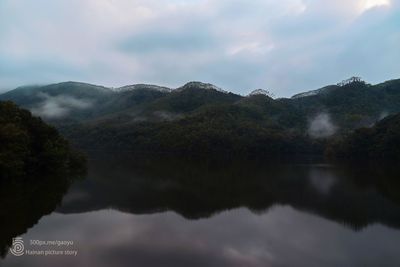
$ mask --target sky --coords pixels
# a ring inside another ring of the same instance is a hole
[[[336,83],[351,76],[359,76],[372,84],[400,77],[400,0],[220,0],[10,0],[0,0],[0,91],[10,90],[18,86],[30,84],[43,84],[67,81],[80,81],[114,87],[139,83],[157,84],[176,88],[190,81],[208,82],[235,93],[246,94],[255,89],[267,89],[277,96],[286,96]]]

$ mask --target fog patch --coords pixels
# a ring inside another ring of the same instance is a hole
[[[30,109],[33,115],[49,118],[60,118],[68,115],[71,111],[76,110],[81,110],[89,108],[93,105],[92,101],[88,100],[80,99],[67,95],[63,95],[51,96],[45,93],[40,93],[39,97],[43,99],[43,102],[34,107]]]
[[[315,190],[321,194],[325,195],[329,194],[332,188],[336,183],[336,178],[329,170],[323,169],[312,169],[310,172],[309,177],[309,181],[311,185]]]
[[[382,120],[386,118],[386,117],[390,115],[390,113],[386,111],[382,111],[379,115],[380,116],[375,117],[374,120],[364,127],[371,128],[373,127]]]
[[[378,120],[381,120],[387,117],[388,115],[389,117],[389,113],[386,111],[385,111],[381,112],[381,114],[379,116]]]
[[[309,124],[308,133],[311,137],[316,138],[324,138],[334,135],[337,130],[337,128],[333,123],[331,119],[329,114],[325,113],[320,113],[312,119],[310,120]]]
[[[146,115],[136,116],[133,120],[134,122],[159,121],[172,121],[180,119],[184,117],[182,114],[174,113],[166,111],[156,111]]]
[[[133,118],[133,122],[144,122],[148,121],[148,118],[144,116],[138,116]]]
[[[180,114],[173,113],[166,111],[157,111],[153,113],[154,115],[155,116],[160,119],[166,121],[171,121],[183,118],[184,117]]]

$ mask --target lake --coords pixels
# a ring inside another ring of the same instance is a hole
[[[0,235],[1,266],[63,267],[80,266],[219,266],[400,266],[400,184],[398,169],[392,166],[372,165],[343,165],[314,162],[285,163],[243,162],[174,161],[97,159],[90,161],[87,178],[63,183],[54,178],[47,178],[40,182],[12,183],[1,183],[2,225]],[[25,247],[18,252],[17,242]]]

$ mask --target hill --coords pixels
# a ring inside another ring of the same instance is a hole
[[[225,91],[211,84],[196,82],[190,82],[176,89],[152,85],[130,85],[115,89],[87,84],[70,82],[52,85],[18,88],[0,96],[0,99],[12,100],[40,116],[46,121],[56,126],[64,135],[78,146],[87,150],[106,149],[121,149],[129,151],[155,151],[182,154],[212,154],[288,155],[308,153],[320,153],[327,139],[348,134],[360,127],[369,127],[386,116],[400,112],[400,80],[393,80],[375,85],[369,84],[358,78],[353,78],[335,85],[330,85],[317,90],[297,95],[291,98],[272,98],[270,92],[263,90],[256,90],[246,97]]]
[[[111,124],[119,124],[134,123],[140,121],[167,121],[181,118],[199,111],[206,106],[227,104],[242,106],[272,120],[280,124],[305,130],[312,119],[322,113],[329,114],[338,131],[347,131],[372,124],[386,115],[393,114],[400,112],[400,80],[393,80],[373,86],[357,79],[335,85],[331,85],[312,91],[295,95],[291,98],[284,98],[272,99],[269,94],[261,93],[266,90],[256,90],[248,96],[242,96],[225,91],[213,85],[199,82],[192,82],[173,90],[166,87],[142,84],[125,86],[115,89],[82,83],[71,82],[42,86],[29,86],[21,87],[1,95],[0,100],[10,100],[25,108],[29,109],[36,115],[56,125],[69,123],[88,122],[94,123],[107,121]],[[297,114],[294,118],[288,114]]]
[[[315,94],[303,97],[298,97],[291,99],[290,103],[296,107],[301,112],[308,114],[315,114],[322,111],[329,113],[340,129],[347,130],[352,130],[358,128],[372,125],[377,121],[390,114],[400,113],[400,80],[393,80],[377,85],[371,85],[361,81],[357,81],[346,84],[326,87]]]

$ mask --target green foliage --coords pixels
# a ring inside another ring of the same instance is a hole
[[[333,140],[327,149],[327,154],[331,156],[354,159],[365,159],[369,158],[380,159],[391,159],[395,160],[400,158],[400,114],[396,114],[388,117],[379,122],[374,126],[370,128],[364,128],[358,129],[353,133],[341,139]]]
[[[25,108],[31,109],[42,105],[44,101],[43,95],[63,97],[67,96],[92,103],[91,108],[79,109],[73,109],[63,118],[44,118],[58,127],[65,126],[66,124],[81,123],[96,124],[100,123],[115,124],[128,124],[139,121],[147,121],[158,122],[190,116],[209,106],[224,105],[239,105],[253,113],[266,123],[278,124],[287,129],[294,129],[304,131],[307,127],[308,119],[321,112],[329,113],[340,132],[346,132],[369,125],[381,118],[383,114],[394,114],[400,112],[400,80],[393,80],[375,85],[368,84],[361,80],[352,78],[339,85],[330,85],[317,90],[312,95],[306,96],[297,95],[293,98],[283,99],[273,99],[264,95],[252,95],[245,97],[231,93],[218,91],[211,85],[194,82],[188,84],[171,92],[160,90],[151,86],[141,85],[126,88],[122,91],[116,91],[104,87],[81,83],[68,82],[44,86],[34,86],[18,88],[4,94],[0,95],[0,100],[10,100]]]
[[[263,113],[254,111],[245,106],[227,104],[204,107],[191,115],[179,120],[160,122],[143,122],[126,125],[109,125],[105,123],[88,126],[84,125],[80,128],[74,127],[63,130],[64,134],[80,147],[86,150],[128,151],[130,152],[158,154],[160,153],[193,157],[215,157],[219,158],[242,157],[258,157],[291,156],[300,154],[321,153],[321,144],[296,131],[290,131],[272,121],[264,120]]]
[[[59,135],[56,129],[45,124],[41,119],[33,117],[30,112],[19,108],[11,102],[0,102],[0,177],[11,177],[20,176],[46,169],[53,170],[58,170],[62,169],[69,172],[72,163],[76,165],[76,155],[70,151],[68,142]],[[86,163],[82,160],[81,165]]]
[[[371,126],[385,115],[400,113],[400,80],[394,80],[376,85],[370,85],[357,78],[352,78],[338,85],[330,85],[317,90],[311,94],[301,95],[292,98],[274,99],[266,95],[254,94],[246,97],[221,91],[211,85],[193,82],[175,90],[158,90],[155,86],[137,85],[117,91],[98,86],[71,82],[45,86],[19,88],[0,96],[0,99],[11,99],[28,108],[40,106],[43,100],[38,98],[39,92],[54,96],[68,96],[89,101],[94,104],[89,108],[72,110],[66,116],[56,120],[45,118],[58,128],[64,135],[80,147],[89,150],[107,149],[111,151],[120,150],[139,152],[164,153],[191,155],[209,155],[230,156],[234,155],[275,156],[311,153],[321,154],[327,140],[313,140],[308,137],[308,129],[312,118],[321,113],[328,113],[337,133],[327,150],[327,154],[341,154],[332,151],[334,147],[353,147],[354,154],[363,155],[374,153],[366,150],[365,138],[369,138],[368,130],[357,130],[358,137],[347,144],[343,141],[335,141],[359,128]],[[56,149],[60,144],[56,142],[46,145],[50,155],[62,157],[63,150]],[[13,155],[26,153],[22,142],[21,147],[13,146]],[[14,133],[16,139],[23,140],[23,133],[11,128],[7,132]],[[373,151],[385,150],[387,145],[380,144]],[[10,164],[23,164],[17,160],[8,158]],[[392,142],[398,142],[391,137]]]
[[[298,112],[307,116],[323,111],[330,114],[333,120],[338,127],[340,132],[344,133],[349,132],[361,127],[366,127],[381,119],[384,114],[395,114],[400,112],[400,79],[390,81],[376,85],[371,85],[361,81],[345,83],[341,86],[329,86],[318,90],[317,94],[309,96],[293,98],[288,101],[288,105],[293,105]]]
[[[149,106],[148,109],[155,110],[164,110],[176,112],[181,112],[185,113],[193,111],[197,109],[206,105],[221,104],[233,103],[241,98],[240,96],[235,94],[229,93],[228,94],[214,90],[210,89],[204,89],[193,87],[183,88],[175,92],[170,93],[163,98],[161,98],[156,101]]]

